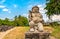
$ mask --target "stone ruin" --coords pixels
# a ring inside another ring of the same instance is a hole
[[[49,39],[50,32],[49,34],[49,32],[45,32],[43,26],[43,17],[39,11],[39,7],[38,6],[34,6],[30,12],[29,10],[29,17],[28,15],[29,20],[30,30],[29,31],[25,33],[25,39]]]

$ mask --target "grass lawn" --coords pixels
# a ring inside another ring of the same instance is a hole
[[[54,30],[51,35],[52,35],[58,39],[60,39],[60,26],[56,27],[54,27]]]
[[[16,29],[7,34],[3,39],[24,39],[25,31],[26,33],[29,29],[29,27],[16,27]],[[60,27],[53,27],[55,28],[49,27],[44,27],[44,29],[49,31],[53,34],[50,34],[58,38],[59,39],[60,37]],[[53,31],[53,32],[52,33],[52,31]]]

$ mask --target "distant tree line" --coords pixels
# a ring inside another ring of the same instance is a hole
[[[5,20],[0,19],[0,27],[2,25],[13,26],[28,26],[28,19],[26,17],[19,15],[20,16],[15,16],[13,21],[12,19],[12,21],[7,18],[5,18]]]

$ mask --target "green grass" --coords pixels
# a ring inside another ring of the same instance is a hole
[[[52,28],[54,28],[54,30],[51,35],[52,35],[58,39],[60,39],[60,26],[56,26]]]

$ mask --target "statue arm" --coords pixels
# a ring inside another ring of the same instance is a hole
[[[44,18],[43,17],[40,13],[40,18]]]
[[[43,21],[43,17],[40,12],[40,17],[41,23]]]
[[[31,15],[29,13],[28,19],[29,17],[29,23],[31,20]]]
[[[31,11],[29,11],[29,16],[28,14],[29,22],[32,20]]]

